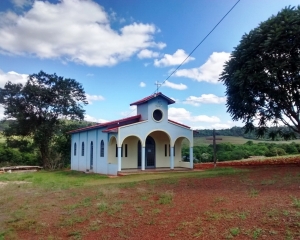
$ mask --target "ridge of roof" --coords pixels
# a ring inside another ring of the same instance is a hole
[[[104,127],[106,127],[112,124],[118,123],[122,122],[121,123],[125,121],[136,119],[140,119],[141,115],[139,114],[137,115],[121,119],[115,120],[109,122],[101,123],[94,125],[82,128],[77,129],[67,132],[68,133],[73,133],[80,132],[86,130],[94,129]]]
[[[137,101],[130,104],[130,106],[135,105],[139,105],[143,103],[147,102],[152,99],[158,96],[160,96],[164,98],[168,101],[168,104],[172,104],[176,102],[172,99],[166,96],[160,92],[153,94],[142,99]]]

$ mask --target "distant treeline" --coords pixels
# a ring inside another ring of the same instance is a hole
[[[231,127],[233,128],[226,129],[216,130],[216,135],[227,136],[243,137],[247,139],[257,139],[257,138],[254,132],[249,133],[245,134],[244,131],[245,130],[241,127]],[[213,134],[213,130],[211,129],[203,129],[199,130],[196,130],[196,132],[194,132],[194,137],[203,137],[212,136]],[[269,140],[268,134],[266,134],[266,137],[260,139],[266,140]],[[277,137],[273,140],[283,140],[279,137]],[[296,138],[300,138],[300,134],[296,134]],[[276,129],[275,127],[273,128],[270,129],[272,130]]]
[[[14,137],[6,138],[2,133],[3,130],[9,126],[7,125],[13,122],[13,120],[10,120],[5,122],[0,122],[0,137],[4,140],[3,143],[0,143],[0,167],[20,165],[42,165],[42,161],[39,152],[34,144],[34,141],[29,137],[21,138],[23,137]],[[70,164],[70,155],[71,135],[66,132],[68,132],[75,129],[92,125],[93,123],[84,121],[78,122],[79,121],[62,120],[59,126],[57,127],[53,141],[51,144],[51,150],[50,154],[51,160],[50,162],[53,169],[58,168],[68,167]]]
[[[293,142],[289,144],[280,144],[263,142],[255,144],[251,141],[249,141],[244,144],[235,145],[230,143],[221,143],[216,145],[217,151],[217,157],[218,161],[239,160],[248,158],[251,156],[264,156],[269,157],[276,156],[280,156],[292,154],[300,154],[300,144]],[[193,151],[194,158],[194,162],[211,162],[213,159],[213,144],[207,146],[207,145],[194,146]],[[187,146],[183,146],[182,151],[182,155],[184,159],[189,160],[189,149]]]

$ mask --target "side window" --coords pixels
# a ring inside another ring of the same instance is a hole
[[[167,144],[165,144],[165,156],[167,156]]]
[[[101,140],[100,151],[100,157],[104,157],[104,142],[105,141]]]
[[[82,142],[81,156],[84,156],[84,142]]]
[[[74,156],[76,156],[77,149],[77,145],[78,144],[74,143]]]
[[[175,143],[174,145],[173,152],[174,150],[173,154],[175,157]]]

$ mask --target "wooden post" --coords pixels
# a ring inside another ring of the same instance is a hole
[[[211,138],[206,138],[206,140],[213,140],[213,154],[214,168],[216,167],[217,158],[216,157],[216,140],[222,140],[222,138],[216,138],[215,131],[215,129],[213,129],[213,137]]]
[[[213,155],[214,165],[214,169],[216,166],[216,159],[217,161],[216,156],[216,142],[215,129],[213,129]]]

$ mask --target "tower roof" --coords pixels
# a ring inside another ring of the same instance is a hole
[[[153,94],[138,101],[131,103],[130,106],[144,104],[142,103],[148,102],[148,101],[157,97],[160,96],[166,100],[167,100],[168,104],[172,104],[176,102],[175,101],[161,93],[162,92],[158,92],[158,93]]]

